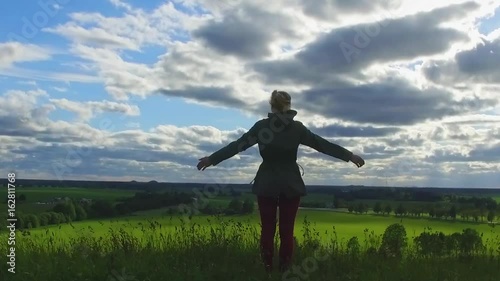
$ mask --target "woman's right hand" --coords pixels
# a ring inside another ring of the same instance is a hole
[[[351,157],[350,161],[354,163],[358,168],[362,167],[365,163],[365,161],[359,156],[355,154],[354,153]]]
[[[196,169],[204,171],[207,167],[211,166],[212,164],[209,157],[204,157],[200,159],[199,158],[199,162]]]

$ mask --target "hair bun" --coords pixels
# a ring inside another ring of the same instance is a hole
[[[291,101],[291,97],[287,92],[283,91],[274,90],[271,95],[270,103],[272,107],[281,112],[283,112],[289,109],[290,109]]]

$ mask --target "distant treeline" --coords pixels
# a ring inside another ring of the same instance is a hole
[[[405,216],[420,217],[427,214],[430,218],[443,219],[448,219],[455,220],[459,218],[465,221],[483,222],[485,219],[489,222],[494,222],[496,214],[500,214],[500,206],[496,201],[491,198],[460,198],[447,205],[439,203],[430,203],[412,204],[401,202],[395,204],[376,202],[371,206],[369,204],[361,202],[355,203],[349,203],[347,207],[350,213],[367,213],[370,209],[377,214],[388,215],[393,213],[397,216]]]
[[[465,196],[472,196],[482,194],[495,194],[500,196],[500,189],[474,188],[448,188],[426,187],[395,187],[373,186],[357,186],[353,185],[345,186],[337,186],[333,185],[329,186],[307,185],[308,192],[313,193],[334,194],[347,193],[359,199],[371,199],[390,198],[400,200],[404,198],[412,197],[417,201],[427,201],[438,200],[437,197],[449,194],[453,194]],[[176,189],[178,190],[193,189],[203,190],[207,185],[207,183],[187,183],[165,182],[158,182],[153,180],[148,182],[128,181],[130,182],[116,181],[87,181],[65,180],[49,180],[27,179],[18,178],[16,182],[24,187],[65,187],[98,188],[125,189],[155,191],[155,190]],[[221,188],[238,190],[244,192],[249,191],[250,184],[224,184]],[[7,182],[5,179],[1,182]]]
[[[16,212],[16,229],[30,229],[48,225],[54,225],[89,219],[104,218],[109,218],[133,214],[134,212],[151,210],[169,207],[167,213],[171,214],[184,212],[186,208],[196,208],[198,213],[209,214],[224,214],[228,215],[239,214],[246,214],[254,212],[254,202],[248,199],[243,201],[236,198],[230,201],[226,207],[217,206],[212,203],[199,203],[197,198],[190,193],[174,191],[170,192],[153,192],[146,191],[142,192],[138,192],[132,197],[124,199],[118,202],[114,202],[106,200],[97,200],[92,202],[70,199],[56,204],[51,210],[37,214],[25,214],[20,211]],[[0,224],[5,224],[5,219]],[[0,225],[4,229],[4,225]]]
[[[358,190],[354,190],[346,192],[338,191],[333,191],[332,193],[335,197],[339,199],[343,199],[347,201],[352,201],[358,199],[385,200],[406,201],[415,201],[434,202],[438,202],[443,200],[444,195],[431,191],[422,190],[414,189],[362,189]]]

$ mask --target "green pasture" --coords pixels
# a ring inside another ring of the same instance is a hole
[[[462,232],[463,229],[472,228],[483,234],[483,241],[488,244],[495,243],[500,244],[500,228],[483,224],[411,218],[399,218],[392,216],[360,215],[329,211],[307,210],[302,209],[298,212],[295,229],[295,235],[300,242],[303,238],[305,225],[322,241],[327,243],[334,239],[340,242],[345,242],[352,237],[356,236],[361,242],[370,237],[378,240],[390,224],[401,223],[405,226],[409,240],[426,230],[441,231],[446,234],[457,232]],[[227,225],[226,231],[230,231],[231,227],[240,223],[249,229],[248,236],[255,236],[260,230],[258,213],[242,216],[217,217],[202,215],[194,216],[190,219],[186,217],[165,215],[163,211],[154,210],[147,212],[142,212],[138,215],[108,220],[75,222],[58,226],[50,226],[38,228],[30,231],[29,239],[44,241],[50,237],[61,242],[67,242],[72,238],[83,236],[105,237],[109,235],[110,231],[118,231],[122,230],[135,236],[140,239],[148,240],[153,235],[165,235],[182,227],[188,232],[190,227],[200,227],[209,230],[211,226],[217,228],[222,225]],[[24,237],[19,234],[21,242]]]
[[[35,204],[38,202],[46,202],[58,197],[62,198],[66,197],[79,200],[83,198],[95,200],[101,199],[115,201],[124,198],[131,197],[138,191],[130,190],[104,189],[100,188],[72,188],[54,187],[32,188],[27,188],[19,187],[15,189],[16,201],[16,212],[31,213],[37,213],[45,211],[53,207],[53,205],[47,204]],[[7,198],[8,193],[7,188],[0,188],[0,194],[1,198]],[[0,202],[0,209],[7,211],[6,199]],[[26,197],[26,202],[20,202],[19,198],[23,193]]]

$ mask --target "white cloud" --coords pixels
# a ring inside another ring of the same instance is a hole
[[[0,69],[5,69],[10,67],[18,62],[25,62],[34,61],[47,60],[51,58],[51,50],[38,46],[31,44],[24,44],[17,42],[6,42],[4,43],[0,43]]]
[[[102,82],[102,78],[96,76],[83,74],[79,73],[57,72],[51,72],[47,71],[26,69],[22,68],[13,67],[8,69],[0,69],[0,75],[11,77],[21,78],[28,79],[33,79],[45,81],[71,82],[92,83],[97,83]]]
[[[143,109],[124,101],[134,97],[145,98],[158,93],[203,105],[240,109],[241,113],[259,118],[268,111],[269,92],[279,88],[290,92],[300,120],[329,139],[365,156],[368,164],[359,170],[308,149],[301,149],[299,161],[306,170],[305,181],[311,184],[336,184],[457,185],[466,182],[471,186],[493,183],[500,167],[493,162],[500,153],[492,140],[497,140],[500,109],[498,102],[498,83],[493,56],[486,60],[484,49],[474,50],[485,39],[495,54],[500,29],[482,36],[477,29],[478,21],[500,5],[498,1],[432,0],[419,1],[331,1],[285,0],[270,2],[265,0],[245,1],[188,0],[175,2],[188,8],[179,10],[170,2],[147,11],[121,0],[109,0],[123,15],[110,17],[98,12],[79,12],[68,14],[69,21],[42,30],[66,38],[71,42],[66,48],[74,60],[60,62],[64,70],[42,71],[15,68],[16,62],[51,59],[51,52],[37,46],[14,43],[0,43],[0,75],[27,79],[101,84],[114,101],[81,102],[68,99],[55,99],[43,91],[10,91],[0,97],[0,151],[9,151],[23,168],[35,175],[55,176],[51,164],[66,158],[70,151],[82,147],[88,150],[65,175],[73,178],[152,179],[174,181],[206,181],[221,171],[226,171],[225,180],[236,182],[250,182],[261,159],[254,147],[202,175],[194,167],[198,158],[209,154],[242,134],[244,129],[223,131],[215,127],[159,124],[146,132],[138,122],[126,122],[127,130],[116,130],[116,126],[95,128],[86,123],[90,120],[108,122],[103,112],[114,112],[123,116],[138,116]],[[341,41],[354,43],[360,36],[356,29],[379,20],[377,35],[370,36],[366,46],[357,46],[359,58],[348,62],[338,47]],[[166,50],[152,63],[132,62],[129,57],[147,56],[145,50],[152,46]],[[79,117],[74,123],[50,120],[50,112],[58,108],[75,113]],[[71,84],[66,87],[52,87],[56,92],[74,91]],[[472,75],[464,66],[476,71],[479,64],[487,69]],[[84,72],[68,72],[68,66]],[[199,5],[207,9],[206,13],[199,13]],[[457,172],[475,180],[456,176]]]
[[[59,108],[72,112],[76,113],[81,121],[87,121],[96,116],[94,115],[106,112],[112,112],[121,113],[128,116],[136,116],[140,115],[140,109],[136,106],[127,104],[108,101],[97,101],[79,102],[71,101],[67,99],[50,99],[50,102]]]
[[[68,89],[64,87],[53,87],[53,89],[59,92],[66,92]]]

